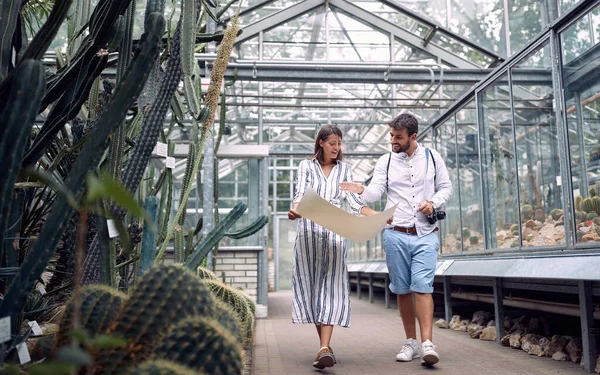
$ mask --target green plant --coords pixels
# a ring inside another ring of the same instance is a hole
[[[203,375],[205,374],[181,365],[170,361],[160,360],[153,360],[151,361],[145,362],[138,366],[130,372],[130,375]]]
[[[597,192],[595,187],[590,187],[588,190],[588,197],[595,197],[597,196]]]
[[[597,213],[600,214],[600,196],[593,196],[595,197],[591,198],[591,212]]]
[[[230,306],[237,315],[241,323],[243,334],[246,339],[250,339],[253,334],[254,315],[250,307],[247,299],[238,291],[218,281],[210,280],[205,280],[205,283],[218,299]]]
[[[200,266],[198,267],[197,268],[197,274],[200,279],[217,280],[219,280],[218,279],[215,273],[201,266]]]
[[[511,233],[512,233],[519,230],[519,224],[513,224],[510,228]]]
[[[585,198],[583,201],[582,206],[584,212],[589,213],[593,211],[593,207],[592,200],[591,198]]]
[[[217,375],[240,374],[243,368],[241,347],[230,333],[222,327],[219,322],[213,319],[194,316],[183,320],[172,327],[155,351],[157,358],[171,360],[196,370]]]
[[[550,214],[554,220],[558,220],[563,214],[563,210],[555,208],[556,209],[551,210],[550,213]]]
[[[585,221],[591,221],[595,218],[599,216],[596,212],[591,212],[586,215]]]
[[[521,206],[521,215],[524,220],[529,220],[533,219],[533,217],[534,211],[532,206],[528,204],[526,204]]]
[[[244,341],[244,336],[239,318],[233,309],[228,305],[221,300],[215,300],[216,306],[217,314],[216,318],[219,323],[233,335],[236,339],[240,343]]]
[[[469,238],[471,236],[471,232],[470,231],[467,227],[463,227],[462,230],[462,234],[463,238]]]
[[[85,329],[90,333],[95,334],[103,333],[115,319],[120,312],[127,299],[126,295],[116,290],[103,285],[91,285],[81,289],[77,297],[77,302],[73,299],[67,304],[59,325],[59,330],[55,336],[55,347],[58,348],[69,343],[71,339],[71,332],[73,325],[74,309],[78,309],[76,316],[78,317],[77,325]]]
[[[213,295],[204,283],[188,270],[175,265],[156,265],[147,271],[138,282],[119,316],[110,326],[106,333],[124,338],[129,343],[126,347],[110,350],[104,350],[97,354],[93,374],[117,374],[126,373],[136,364],[148,359],[172,323],[175,316],[179,321],[191,316],[213,316],[216,312]]]
[[[157,232],[150,230],[147,222],[144,223],[140,262],[139,265],[139,274],[140,276],[153,265],[156,248],[156,240]],[[151,195],[144,200],[144,208],[152,220],[156,221],[158,218],[158,200],[155,196]]]
[[[583,204],[583,198],[579,195],[575,197],[575,206],[578,211],[583,211],[582,202]]]
[[[479,236],[471,236],[469,239],[469,241],[471,245],[475,245],[479,243]]]

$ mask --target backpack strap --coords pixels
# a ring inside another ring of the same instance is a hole
[[[389,171],[392,154],[390,151],[389,158],[387,163],[386,176],[386,195],[388,192],[389,188],[388,184],[389,176]]]
[[[427,148],[425,149],[426,157],[426,165],[427,163],[426,172],[426,176],[427,174],[429,164],[428,159],[429,161],[429,156],[431,153],[431,157],[434,167],[434,192],[435,190],[436,181],[437,173],[437,169],[435,160],[432,152],[430,152],[429,148]]]

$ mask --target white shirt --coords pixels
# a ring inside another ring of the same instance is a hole
[[[366,202],[373,202],[381,198],[383,193],[387,193],[386,209],[398,204],[394,214],[392,226],[409,227],[416,227],[417,235],[421,237],[430,233],[436,228],[437,224],[429,224],[425,215],[419,212],[420,202],[424,200],[433,201],[437,211],[447,202],[452,194],[452,185],[443,159],[437,151],[430,149],[429,159],[426,163],[425,148],[418,145],[410,158],[405,152],[387,154],[383,155],[377,162],[371,182],[364,190],[361,195]],[[386,192],[386,175],[388,175],[388,191]],[[436,185],[434,189],[434,176],[437,172]],[[390,161],[389,170],[389,176],[387,172],[388,159]],[[436,169],[432,160],[432,155],[435,160]]]

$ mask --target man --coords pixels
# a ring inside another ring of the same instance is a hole
[[[417,143],[418,120],[410,114],[401,114],[389,123],[392,148],[392,153],[384,155],[377,162],[371,183],[366,187],[356,183],[345,182],[340,184],[341,189],[361,195],[366,202],[377,201],[385,191],[387,195],[386,208],[398,204],[393,217],[387,223],[392,225],[384,230],[383,242],[390,279],[389,289],[397,295],[397,301],[406,334],[407,340],[396,357],[396,361],[410,361],[421,356],[421,364],[432,366],[440,360],[432,341],[433,305],[432,293],[439,241],[437,234],[437,222],[429,223],[439,217],[440,209],[448,200],[452,193],[452,185],[443,159],[437,151],[425,148]],[[416,302],[416,313],[419,323],[422,344],[419,352],[416,331],[413,295]]]

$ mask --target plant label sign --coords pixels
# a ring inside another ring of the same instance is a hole
[[[168,152],[167,149],[167,145],[166,143],[158,142],[157,143],[153,152],[155,154],[159,156],[166,157]]]
[[[119,236],[118,231],[114,222],[114,220],[110,219],[107,220],[107,225],[109,236],[109,238],[114,238]]]
[[[45,295],[47,293],[43,284],[39,283],[38,283],[36,287],[36,288],[41,295]]]
[[[166,167],[170,169],[174,169],[175,167],[175,159],[176,158],[167,156],[166,159]]]
[[[21,343],[16,346],[17,352],[21,365],[25,364],[31,361],[30,355],[28,351],[27,346],[25,342],[24,342],[22,343]]]
[[[43,334],[43,332],[37,321],[31,321],[27,323],[31,328],[34,335],[38,336]]]
[[[8,341],[11,340],[11,320],[10,316],[8,316],[1,319],[0,320],[0,343],[3,343]]]

